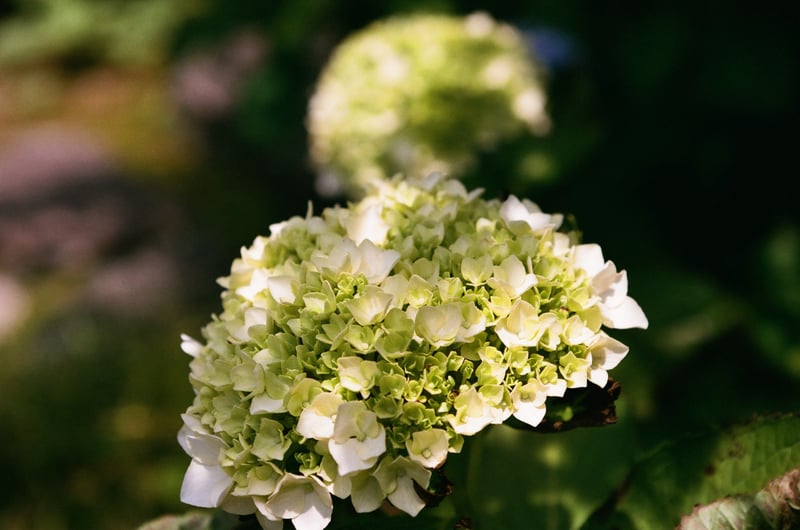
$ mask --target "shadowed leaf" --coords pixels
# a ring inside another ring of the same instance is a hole
[[[800,524],[800,467],[769,482],[766,487],[754,495],[741,495],[725,498],[712,503],[696,507],[691,514],[684,516],[676,530],[709,530],[723,528],[734,530],[764,530],[797,528]]]
[[[765,495],[778,494],[783,483],[776,479],[800,467],[800,415],[786,415],[757,419],[747,424],[724,429],[718,429],[678,441],[663,447],[636,465],[622,489],[587,521],[584,530],[619,528],[643,530],[654,528],[672,528],[679,524],[682,516],[692,513],[694,508],[728,498],[750,498],[754,502],[765,503],[760,511],[766,516],[770,507],[778,506]],[[716,509],[718,517],[739,517],[743,507],[721,501],[715,507],[708,508],[709,514]],[[796,476],[789,474],[793,481],[796,489]]]

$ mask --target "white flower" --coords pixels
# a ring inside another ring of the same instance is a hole
[[[265,291],[267,287],[267,283],[270,275],[264,269],[258,269],[250,271],[250,278],[247,284],[239,287],[235,290],[236,294],[251,302],[255,301],[259,294]]]
[[[581,388],[587,386],[588,374],[591,364],[591,359],[587,358],[579,358],[571,351],[565,355],[562,355],[559,360],[559,370],[567,384],[567,388]]]
[[[467,282],[473,285],[480,285],[486,282],[492,275],[494,269],[492,260],[490,256],[482,256],[478,258],[465,257],[462,261],[461,266],[461,273]],[[465,237],[462,241],[466,241]]]
[[[462,327],[462,317],[460,304],[454,303],[451,303],[438,306],[424,306],[420,308],[416,315],[415,322],[415,327],[417,334],[437,348],[453,343]]]
[[[355,392],[361,392],[368,391],[375,383],[375,379],[381,373],[374,361],[368,361],[356,356],[349,356],[347,357],[340,357],[337,362],[337,366],[339,373],[340,381],[343,387]]]
[[[383,206],[378,202],[373,200],[368,204],[362,203],[360,208],[349,216],[344,222],[348,237],[358,245],[365,240],[369,240],[377,245],[381,245],[385,243],[387,234],[390,226],[382,217]]]
[[[219,464],[220,454],[227,446],[221,438],[208,432],[198,419],[188,414],[181,414],[184,424],[178,434],[178,440],[179,444],[190,457],[204,464],[213,465]]]
[[[181,334],[180,336],[182,341],[181,348],[184,352],[192,357],[196,357],[201,353],[203,348],[202,344],[187,334]]]
[[[537,278],[533,273],[527,272],[522,262],[516,256],[512,255],[503,260],[500,266],[493,266],[493,276],[488,279],[488,284],[495,289],[499,289],[513,299],[519,297],[537,283]]]
[[[267,278],[267,286],[272,297],[280,304],[294,304],[296,297],[295,290],[293,284],[292,277],[288,275],[278,275]]]
[[[376,414],[368,410],[362,401],[342,403],[339,407],[334,427],[334,433],[328,444],[328,450],[338,465],[339,473],[345,475],[372,467],[386,450],[385,428],[378,422]]]
[[[573,315],[566,320],[561,327],[561,335],[565,343],[569,345],[577,345],[589,343],[596,335],[584,322],[578,315]]]
[[[196,460],[192,460],[185,474],[180,493],[181,501],[190,505],[205,508],[215,508],[221,505],[233,486],[233,479],[220,465],[209,465],[203,464]]]
[[[531,304],[519,298],[512,306],[507,316],[496,323],[495,331],[500,339],[507,347],[514,347],[518,346],[529,347],[537,346],[545,333],[552,326],[558,324],[556,316],[551,313],[540,314]]]
[[[291,519],[297,530],[322,530],[330,523],[332,512],[332,500],[330,494],[316,477],[306,477],[293,474],[287,474],[282,477],[273,493],[264,504],[256,503],[259,512],[269,520],[282,519]]]
[[[249,340],[251,336],[251,332],[257,332],[265,328],[269,325],[269,316],[266,310],[255,307],[251,307],[244,310],[243,318],[237,318],[226,322],[228,330],[231,336],[239,342],[245,342]]]
[[[486,329],[486,316],[472,303],[458,303],[461,307],[462,320],[460,328],[457,333],[455,339],[456,342],[469,342],[474,337]]]
[[[369,239],[365,239],[357,245],[348,238],[343,238],[331,251],[327,256],[319,252],[315,253],[311,259],[320,270],[329,270],[336,276],[340,272],[346,272],[352,274],[364,274],[370,284],[380,284],[388,275],[401,256],[398,251],[392,250],[383,250],[378,247]]]
[[[491,405],[476,388],[472,387],[459,394],[454,403],[456,413],[447,419],[456,433],[469,436],[474,435],[490,424],[500,424],[510,416],[511,412],[506,407]]]
[[[220,437],[208,433],[203,427],[199,420],[185,413],[182,417],[185,422],[178,435],[179,444],[192,459],[184,477],[180,494],[181,502],[195,506],[209,508],[220,506],[233,486],[233,479],[220,465],[220,453],[228,447]]]
[[[520,201],[515,195],[510,195],[506,201],[502,204],[500,211],[500,215],[510,230],[516,234],[520,234],[530,231],[536,233],[540,233],[548,229],[557,229],[561,224],[563,220],[563,215],[559,214],[547,214],[542,212],[538,205],[526,199]]]
[[[627,354],[629,350],[627,346],[616,340],[601,332],[596,337],[589,345],[589,352],[591,356],[591,366],[588,379],[600,387],[605,387],[608,380],[608,370],[615,368]]]
[[[635,300],[627,295],[628,283],[626,271],[617,272],[615,265],[610,261],[604,262],[601,248],[595,244],[576,245],[574,253],[574,259],[576,266],[584,269],[591,279],[591,290],[598,298],[604,325],[617,329],[640,328],[647,329],[648,321],[641,308]]]
[[[364,471],[350,475],[351,485],[351,501],[357,513],[366,513],[371,512],[379,508],[386,496],[381,488],[377,478],[370,471]]]
[[[386,457],[379,464],[374,474],[384,493],[393,505],[411,515],[416,516],[426,503],[420,499],[415,490],[414,482],[426,489],[429,483],[431,472],[405,457],[397,457],[393,459]]]
[[[548,395],[546,386],[536,379],[532,379],[524,384],[518,384],[511,393],[511,397],[513,405],[513,416],[522,421],[534,427],[538,426],[544,417],[546,412],[545,402]]]
[[[422,465],[427,468],[435,468],[443,463],[447,455],[449,447],[447,433],[441,429],[429,429],[427,430],[414,432],[410,438],[406,440],[406,447],[408,451],[410,459]]]
[[[333,436],[335,419],[339,407],[343,402],[342,398],[336,394],[329,392],[324,392],[313,398],[309,405],[305,407],[299,417],[296,429],[303,437],[319,440],[329,439]]]
[[[359,325],[365,326],[373,324],[382,320],[390,306],[393,296],[382,289],[374,285],[367,285],[359,296],[345,302],[345,306],[351,313]]]

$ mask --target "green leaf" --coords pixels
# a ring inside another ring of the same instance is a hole
[[[709,504],[697,507],[688,515],[683,517],[677,530],[711,530],[723,528],[733,530],[764,530],[797,528],[800,524],[800,467],[769,482],[766,487],[754,495],[741,495],[725,498]]]
[[[698,505],[706,505],[731,496],[752,496],[761,490],[772,480],[800,467],[800,415],[784,415],[757,419],[747,424],[724,429],[718,429],[683,439],[660,449],[637,464],[622,489],[602,508],[594,514],[583,528],[589,530],[608,528],[647,530],[654,528],[673,528]]]

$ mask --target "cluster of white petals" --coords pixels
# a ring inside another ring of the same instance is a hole
[[[545,134],[549,128],[543,70],[521,33],[510,25],[495,20],[486,13],[478,12],[465,17],[441,14],[405,14],[378,21],[350,36],[338,45],[323,72],[309,103],[308,120],[311,154],[320,176],[320,191],[330,188],[360,196],[363,184],[375,179],[387,178],[397,174],[426,174],[436,171],[458,177],[477,164],[477,154],[489,152],[506,141]],[[358,228],[349,236],[358,242]]]
[[[419,181],[396,179],[379,183],[363,201],[275,224],[269,237],[258,237],[233,263],[230,275],[223,279],[222,310],[203,330],[202,342],[183,335],[182,350],[192,357],[190,378],[196,397],[184,415],[178,441],[191,458],[180,496],[184,502],[201,507],[218,507],[236,514],[255,514],[264,529],[281,528],[288,519],[299,530],[326,528],[333,514],[333,497],[349,499],[357,512],[371,512],[387,502],[414,516],[425,506],[416,488],[428,488],[432,470],[444,465],[448,453],[460,451],[464,438],[513,417],[535,428],[546,416],[548,399],[562,397],[567,389],[607,384],[608,374],[629,351],[603,329],[648,326],[638,304],[627,295],[627,277],[593,244],[579,244],[575,234],[559,232],[562,216],[542,213],[535,204],[512,197],[503,201],[482,199],[479,192],[468,193],[460,182],[435,175]]]

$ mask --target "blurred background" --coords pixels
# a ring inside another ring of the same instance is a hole
[[[484,11],[523,30],[546,64],[551,132],[541,140],[524,176],[490,171],[514,150],[496,152],[468,185],[487,187],[487,197],[509,192],[535,200],[544,211],[574,214],[585,241],[601,243],[606,256],[629,273],[630,291],[650,318],[650,329],[615,333],[632,351],[612,375],[623,384],[617,426],[553,436],[497,429],[483,476],[488,520],[509,528],[530,528],[532,517],[541,517],[550,528],[576,528],[591,510],[609,496],[635,460],[662,442],[707,426],[740,421],[761,413],[800,411],[800,217],[793,182],[796,177],[800,42],[794,18],[771,7],[729,3],[539,2],[297,0],[293,2],[198,0],[8,0],[0,3],[0,440],[0,529],[134,528],[163,514],[187,511],[177,497],[188,460],[175,441],[181,413],[191,401],[187,357],[179,349],[180,332],[196,336],[220,304],[216,278],[227,274],[232,259],[270,224],[304,212],[311,199],[317,212],[338,199],[317,195],[304,122],[315,82],[335,46],[353,32],[387,15],[422,10],[459,14]],[[497,479],[515,488],[505,492]]]

